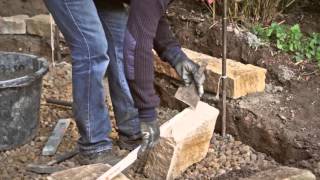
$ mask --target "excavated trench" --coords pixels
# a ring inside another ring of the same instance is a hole
[[[264,93],[252,94],[236,100],[228,99],[227,114],[227,133],[233,135],[223,138],[216,134],[209,151],[207,158],[203,161],[191,167],[179,179],[198,178],[203,174],[203,178],[213,178],[227,174],[232,171],[240,171],[254,165],[259,161],[259,167],[245,170],[235,174],[245,177],[272,166],[287,165],[302,168],[307,168],[320,177],[320,131],[320,109],[320,77],[313,64],[302,64],[303,67],[294,65],[291,61],[289,56],[280,54],[269,47],[255,49],[249,46],[246,36],[238,36],[235,31],[228,31],[228,48],[229,46],[228,57],[246,64],[250,63],[267,69],[267,87]],[[45,179],[45,177],[25,171],[25,165],[32,162],[47,162],[53,157],[39,157],[41,149],[58,119],[72,116],[70,109],[49,106],[43,102],[41,108],[41,128],[36,137],[33,141],[17,149],[0,153],[0,160],[5,163],[0,164],[0,179],[6,179],[17,173],[17,177],[29,179]],[[188,19],[183,21],[169,12],[168,16],[173,25],[173,29],[181,42],[186,47],[204,53],[219,57],[221,56],[221,42],[220,29],[217,25],[209,29],[210,24],[204,24],[196,19],[189,23]],[[51,52],[48,41],[35,36],[6,35],[1,37],[0,50],[24,52],[50,57]],[[187,106],[173,98],[174,94],[180,84],[176,81],[165,76],[157,74],[156,79],[156,88],[161,98],[161,107],[160,112],[161,120],[166,121]],[[48,75],[43,85],[44,91],[42,98],[49,97],[65,100],[71,100],[71,93],[70,80],[71,74],[70,70],[55,71],[52,76]],[[74,146],[78,136],[75,124],[73,122],[60,148],[59,153],[69,150]],[[218,108],[220,107],[220,101],[215,100],[215,94],[206,93],[202,100]],[[79,165],[71,159],[60,165],[69,168]],[[238,158],[233,161],[242,162],[231,166],[233,159],[228,160],[228,156]],[[215,132],[220,133],[220,117],[217,122]],[[63,52],[66,61],[70,62],[68,50]],[[230,167],[217,165],[222,163],[226,164],[230,163]],[[116,137],[116,133],[112,131],[111,136]],[[223,154],[219,153],[224,151],[229,153]],[[232,151],[230,155],[228,150]],[[119,151],[120,154],[125,152]]]
[[[320,175],[319,162],[320,143],[318,139],[319,135],[320,119],[319,108],[320,102],[319,95],[320,89],[319,82],[320,78],[318,74],[313,72],[317,72],[316,67],[312,64],[306,64],[301,67],[295,66],[288,55],[282,54],[278,54],[272,47],[252,48],[248,43],[248,36],[235,31],[230,30],[228,33],[228,57],[246,64],[250,63],[267,69],[266,91],[262,93],[251,94],[235,100],[229,98],[227,108],[227,132],[231,134],[237,139],[259,151],[269,155],[281,164],[286,165],[310,169],[318,176]],[[172,108],[183,109],[184,105],[173,98],[173,96],[179,84],[174,80],[158,75],[158,81],[161,83],[156,84],[163,104]],[[221,55],[221,39],[219,27],[214,27],[210,33],[206,37],[209,47],[204,48],[201,44],[197,46],[191,45],[191,47],[218,57]],[[215,94],[207,93],[202,100],[214,105],[220,109],[221,102],[215,100]],[[220,132],[221,128],[221,121],[219,120],[216,125],[216,132]],[[184,44],[188,47],[191,48],[190,45]]]
[[[228,58],[247,64],[252,64],[267,69],[266,87],[265,92],[261,93],[253,94],[235,100],[229,99],[227,109],[227,132],[231,134],[237,139],[249,145],[258,151],[268,154],[280,164],[309,169],[320,178],[320,159],[319,155],[320,149],[319,133],[320,123],[320,82],[320,77],[318,68],[315,63],[309,62],[303,62],[299,64],[294,63],[291,56],[287,54],[281,53],[271,46],[260,46],[261,42],[255,37],[245,31],[232,27],[228,27],[228,50],[227,54]],[[202,6],[189,0],[187,3],[178,0],[173,3],[169,9],[168,15],[169,21],[173,31],[184,47],[216,57],[222,57],[222,49],[221,28],[219,18],[213,23],[210,14],[206,13],[206,9]],[[158,86],[164,104],[173,107],[183,108],[182,104],[171,98],[177,87],[177,82],[167,78],[161,83],[168,83],[166,88]],[[318,14],[311,15],[306,13],[306,21],[301,22],[302,31],[310,32],[317,32],[318,26],[316,25],[317,19],[315,18]],[[220,108],[220,102],[215,101],[215,94],[206,94],[203,100]],[[220,132],[220,120],[216,125],[216,132]],[[284,15],[285,18],[294,17],[295,13]],[[292,18],[288,23],[297,23]],[[159,75],[160,79],[164,79]]]
[[[298,93],[297,89],[307,85],[302,83],[295,79],[293,84],[289,79],[282,78],[282,74],[298,73],[291,67],[279,68],[279,66],[260,62],[268,62],[267,56],[268,50],[254,51],[248,50],[244,44],[233,48],[241,47],[242,57],[253,57],[250,59],[240,58],[243,63],[249,62],[264,67],[268,68],[266,92],[251,95],[235,100],[228,99],[227,116],[227,133],[233,135],[223,138],[216,134],[209,151],[207,158],[201,162],[191,167],[182,175],[180,179],[186,179],[190,177],[215,178],[219,176],[229,178],[235,173],[237,177],[247,177],[255,173],[280,164],[310,169],[319,177],[319,149],[320,145],[317,139],[317,130],[318,124],[299,123],[306,103],[313,97],[304,94],[317,94],[319,90],[309,87],[305,93]],[[54,126],[57,119],[71,117],[71,110],[52,109],[43,103],[42,109],[41,130],[34,141],[20,148],[10,151],[0,153],[0,158],[9,164],[1,173],[10,176],[17,168],[21,177],[42,178],[46,176],[39,176],[26,171],[23,166],[31,162],[46,162],[52,158],[37,156],[46,139]],[[156,74],[156,88],[161,98],[161,107],[160,112],[162,121],[166,121],[187,106],[172,97],[180,84],[177,81],[162,75]],[[48,76],[44,84],[44,97],[52,97],[57,99],[70,100],[71,96],[71,83],[68,77],[72,75],[70,69],[53,72]],[[70,144],[63,144],[60,152],[66,151],[75,145],[77,135],[74,123],[64,142],[74,142]],[[206,93],[202,100],[218,108],[220,107],[220,101],[215,100],[215,94]],[[19,48],[27,52],[33,49],[47,55],[48,49],[37,49],[38,45],[20,44]],[[70,168],[78,165],[73,159],[60,164],[65,167]],[[144,179],[144,177],[129,172],[128,177]],[[309,86],[318,81],[319,77],[312,77]],[[299,104],[299,99],[293,100],[298,96],[303,96],[306,100]],[[220,133],[220,118],[216,125],[216,133]],[[312,114],[304,117],[311,118],[311,122],[316,122],[317,116],[312,118]],[[309,113],[315,113],[313,106],[309,105]],[[14,47],[8,47],[11,51],[15,51]],[[112,132],[111,136],[116,137],[116,133]],[[19,39],[18,35],[14,37],[15,39]],[[229,154],[221,154],[222,151]],[[9,43],[11,38],[7,38]],[[317,102],[317,98],[312,99]]]

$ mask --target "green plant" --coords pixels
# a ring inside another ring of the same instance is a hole
[[[281,25],[277,23],[272,23],[270,27],[265,27],[258,25],[253,28],[253,32],[259,37],[263,40],[267,42],[274,43],[277,48],[285,52],[292,53],[294,54],[294,60],[299,61],[304,59],[313,60],[317,60],[320,66],[320,33],[314,33],[310,36],[307,36],[302,33],[299,25],[297,24],[293,26]]]

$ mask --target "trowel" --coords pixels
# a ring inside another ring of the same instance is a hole
[[[200,100],[200,97],[198,93],[196,85],[193,82],[191,85],[187,86],[180,86],[175,94],[175,98],[183,102],[189,106],[193,109],[196,109],[197,105]],[[206,68],[207,64],[207,62],[200,64],[200,67],[196,73],[195,76],[201,76],[204,72]]]

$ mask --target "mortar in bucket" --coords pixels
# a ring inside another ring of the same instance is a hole
[[[42,82],[42,78],[48,71],[48,63],[44,58],[40,58],[36,56],[18,53],[0,52],[0,151],[11,149],[24,144],[33,139],[36,134],[39,124],[40,103]]]

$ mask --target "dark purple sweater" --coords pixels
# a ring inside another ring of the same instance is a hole
[[[126,68],[126,74],[136,107],[139,109],[139,117],[141,121],[152,121],[156,119],[156,113],[155,109],[159,104],[159,98],[156,94],[154,87],[154,75],[153,60],[154,58],[152,50],[154,48],[160,56],[174,67],[181,58],[181,56],[185,56],[181,49],[179,44],[174,37],[164,16],[169,2],[171,0],[131,0],[130,5],[130,10],[126,34],[125,36],[124,53],[124,57]]]

